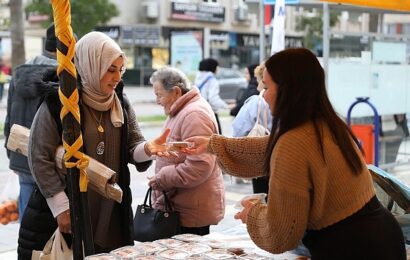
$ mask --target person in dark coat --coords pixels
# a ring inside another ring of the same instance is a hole
[[[7,112],[4,129],[4,133],[6,140],[5,144],[6,148],[11,127],[16,124],[30,128],[37,110],[43,98],[45,87],[42,83],[42,78],[44,73],[49,70],[56,69],[57,65],[56,56],[56,40],[54,23],[47,28],[43,53],[28,61],[24,64],[16,67],[14,74],[9,86],[7,105]],[[31,194],[35,186],[35,183],[28,165],[27,157],[9,150],[7,150],[7,155],[9,159],[9,168],[19,175],[20,191],[18,202],[19,218],[20,222]]]
[[[258,95],[259,91],[257,90],[258,84],[257,80],[255,76],[254,71],[258,64],[252,64],[245,69],[245,76],[248,82],[248,86],[243,94],[237,97],[236,106],[230,110],[230,115],[232,116],[236,116],[243,105],[248,98],[254,95]]]

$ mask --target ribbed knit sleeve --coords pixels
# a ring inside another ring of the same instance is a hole
[[[308,150],[311,145],[303,143],[303,138],[294,138],[296,137],[284,134],[277,143],[273,151],[271,159],[271,172],[269,184],[268,205],[258,204],[252,208],[248,215],[247,228],[252,239],[260,248],[273,253],[280,253],[295,248],[302,237],[307,225],[309,215],[310,201],[310,197],[309,193],[311,186],[309,179],[309,161],[307,156]]]
[[[266,147],[270,136],[262,137],[229,138],[219,135],[212,135],[210,141],[208,149],[214,154],[217,155],[219,165],[221,169],[231,175],[246,178],[252,178],[262,176],[264,175],[263,169]]]

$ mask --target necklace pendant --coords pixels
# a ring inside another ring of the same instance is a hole
[[[101,123],[97,128],[97,129],[100,133],[104,133],[104,129],[101,125]]]
[[[96,150],[96,154],[99,155],[103,155],[104,153],[105,148],[105,144],[104,141],[100,141],[97,145]]]

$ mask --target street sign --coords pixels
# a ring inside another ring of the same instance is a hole
[[[291,4],[298,4],[299,2],[299,0],[285,0],[285,3],[286,5]],[[274,5],[276,1],[277,0],[264,0],[264,5]]]

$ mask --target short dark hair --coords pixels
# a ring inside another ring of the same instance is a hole
[[[205,59],[203,59],[199,64],[199,71],[208,71],[214,73],[215,73],[217,68],[219,64],[218,63],[215,59],[209,58]]]
[[[56,52],[57,48],[57,39],[55,33],[55,27],[53,22],[47,29],[46,32],[46,37],[44,45],[44,49],[47,51],[52,52]]]
[[[297,48],[293,49],[288,49],[277,53],[270,57],[265,63],[266,69],[272,79],[278,86],[277,96],[275,106],[272,110],[274,116],[271,133],[276,133],[270,137],[269,143],[266,151],[267,155],[265,162],[265,169],[269,175],[269,163],[273,148],[281,135],[309,121],[313,122],[315,129],[323,155],[322,133],[320,125],[321,122],[327,124],[345,159],[354,173],[359,173],[362,168],[362,163],[356,152],[352,139],[357,143],[359,143],[351,131],[334,110],[328,97],[325,85],[325,74],[323,69],[317,58],[310,50],[302,48]]]

